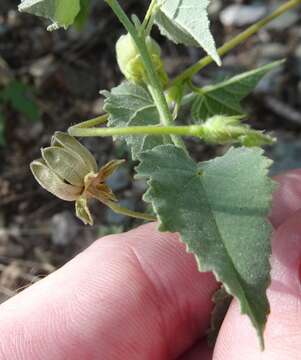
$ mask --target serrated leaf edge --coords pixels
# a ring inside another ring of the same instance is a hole
[[[240,301],[238,300],[240,308],[240,313],[249,317],[256,330],[260,343],[261,349],[264,349],[264,341],[263,334],[266,323],[267,318],[270,312],[269,308],[265,318],[265,322],[263,326],[258,323],[249,304],[249,300],[245,295],[244,289],[242,287],[244,296],[246,301],[247,307]],[[235,294],[231,290],[221,279],[218,275],[215,270],[209,267],[208,268],[201,265],[200,260],[194,252],[190,248],[188,244],[182,239],[182,235],[180,233],[180,238],[181,242],[185,245],[186,251],[194,256],[196,260],[199,272],[205,272],[209,271],[213,273],[215,277],[218,282],[222,282],[228,294],[236,298]],[[273,161],[263,156],[264,150],[260,148],[252,148],[253,151],[258,151],[258,155],[262,156],[264,160],[262,168],[268,182],[270,182],[270,186],[273,188],[270,195],[268,200],[269,208],[271,208],[273,197],[271,193],[277,189],[277,184],[275,181],[268,177],[269,168],[273,163]],[[154,212],[157,217],[158,221],[158,230],[161,232],[165,232],[169,231],[162,222],[161,217],[159,213],[159,209],[150,199],[149,195],[155,182],[151,177],[147,182],[148,188],[143,197],[144,201],[151,204],[153,208]],[[270,237],[272,233],[272,225],[267,218],[266,223],[270,230]],[[265,288],[268,288],[271,282],[271,278],[270,275],[265,284]],[[141,155],[145,154],[154,150],[158,148],[163,145],[161,145],[149,151],[143,152]],[[228,154],[235,148],[231,147],[226,154]],[[210,161],[215,161],[224,156],[220,156]],[[233,268],[240,278],[239,272],[238,274],[234,265]],[[248,308],[251,315],[251,318],[247,313]],[[228,253],[228,256],[233,265],[233,263],[231,258]],[[271,268],[271,264],[269,267],[269,273]],[[187,154],[187,159],[191,160],[190,159]],[[227,252],[227,248],[224,245],[224,247]],[[217,223],[216,225],[217,229],[218,229]]]

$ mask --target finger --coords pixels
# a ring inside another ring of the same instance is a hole
[[[273,207],[271,216],[271,220],[274,226],[277,227],[290,216],[292,213],[301,208],[301,170],[295,170],[280,175],[275,177],[274,179],[278,184],[278,188],[274,195],[273,203]],[[193,349],[186,354],[181,359],[185,360],[196,359],[203,359],[205,353],[212,358],[212,353],[210,356],[210,351],[205,341],[201,340]]]
[[[295,212],[301,208],[301,169],[297,169],[283,174],[275,177],[274,179],[278,184],[278,188],[274,193],[272,210],[270,218],[273,225],[276,229],[278,227]]]
[[[10,300],[0,307],[0,358],[13,360],[18,359],[53,360],[132,359],[154,359],[158,360],[175,358],[204,334],[209,324],[211,309],[211,297],[217,286],[212,274],[199,274],[193,256],[186,253],[184,245],[180,243],[177,235],[158,233],[154,223],[122,235],[110,236],[100,240],[59,270]]]
[[[261,354],[257,338],[254,330],[245,316],[241,316],[237,302],[233,302],[227,315],[220,332],[214,354],[214,360],[222,360],[227,359],[236,360],[240,359],[249,360],[284,360],[282,359],[295,360],[301,358],[301,287],[299,270],[301,261],[301,211],[299,211],[280,227],[273,238],[272,281],[268,294],[271,305],[271,311],[264,336],[265,336],[266,350]]]
[[[70,274],[74,273],[74,268],[78,266],[74,264],[80,263],[82,267],[86,264],[87,260],[83,261],[81,261],[84,256],[85,255],[80,255],[82,256],[78,258],[71,263],[70,266],[68,264],[68,268],[69,270],[69,266],[71,270],[65,271],[67,270],[65,267],[63,271],[60,271],[58,275],[56,274],[55,276],[51,277],[51,281],[47,280],[46,284],[40,285],[39,283],[37,290],[36,289],[35,291],[36,287],[31,289],[29,295],[26,295],[28,299],[28,296],[34,296],[30,294],[32,294],[32,291],[35,295],[35,301],[32,301],[32,305],[33,304],[31,308],[29,306],[29,309],[26,300],[23,306],[24,307],[18,306],[18,302],[19,301],[15,300],[13,302],[8,303],[12,305],[11,306],[15,306],[15,309],[17,308],[21,310],[18,311],[29,310],[35,310],[34,313],[37,313],[40,308],[38,305],[35,309],[35,304],[39,305],[43,300],[44,302],[44,308],[46,309],[49,302],[49,298],[45,299],[45,295],[43,296],[38,292],[43,288],[50,289],[50,293],[56,294],[56,298],[58,296],[55,291],[57,287],[57,281],[64,278],[66,275],[70,276]],[[78,290],[76,286],[76,281],[73,288],[69,288],[69,284],[65,283],[65,281],[61,281],[64,283],[62,287],[64,290],[64,287],[68,287],[70,291],[68,291],[72,294],[76,287],[76,292],[80,292],[80,290],[83,286],[82,285],[78,286]],[[61,345],[58,341],[58,346],[54,346],[53,351],[64,351],[62,352],[67,351],[65,346],[66,344]],[[93,338],[93,333],[92,331],[92,335],[90,335],[86,337],[84,337],[83,342],[89,344],[89,341],[86,339]],[[67,291],[62,291],[61,295],[62,296],[58,299],[64,303],[64,299],[66,292]],[[188,344],[191,338],[192,337],[188,336],[188,341],[184,337],[182,342],[180,341],[181,344],[185,343],[186,341]],[[13,315],[12,317],[6,317],[6,320],[10,321],[10,319],[14,319]],[[47,346],[47,341],[46,336],[43,338],[42,336],[40,340],[42,342],[45,337],[46,343]],[[201,318],[201,322],[202,320],[204,325],[206,321],[203,321],[202,314],[200,311]],[[55,309],[56,305],[54,303],[54,306],[48,308],[50,308],[53,312],[53,308]],[[94,263],[96,259],[95,258],[90,260],[92,264]],[[194,263],[194,262],[190,256],[190,264]],[[21,338],[24,337],[24,333],[20,332],[22,333],[20,334]],[[5,312],[5,308],[2,307],[2,313]],[[66,317],[62,318],[63,322],[65,318],[68,318],[66,314]],[[88,281],[86,285],[87,287],[90,283]],[[30,314],[31,314],[31,311],[26,311]],[[19,319],[22,319],[22,316],[19,316]],[[7,333],[9,338],[9,332],[6,332],[6,335]],[[92,273],[88,272],[87,271],[87,275]],[[73,301],[69,302],[69,303],[73,304]],[[43,355],[42,359],[45,359],[44,355]],[[59,327],[63,327],[59,324],[58,325]],[[7,305],[6,308],[9,307],[10,305]],[[288,206],[288,209],[290,209],[290,206]],[[71,279],[73,283],[72,275]],[[53,314],[50,311],[49,314]],[[187,329],[184,326],[183,329]],[[89,256],[86,258],[90,259]],[[17,314],[17,311],[15,310],[16,314]],[[52,318],[55,320],[57,318]],[[48,326],[47,330],[50,328]],[[17,304],[17,305],[13,305],[13,304]],[[117,249],[119,246],[118,244]],[[3,341],[5,342],[4,338]],[[93,268],[92,265],[91,268]],[[97,318],[97,316],[94,317]],[[171,324],[173,324],[172,321]],[[181,346],[178,347],[181,348]],[[96,271],[97,273],[97,268]],[[208,296],[207,299],[208,301]],[[206,306],[205,309],[206,311]],[[47,332],[45,333],[48,334]]]
[[[195,346],[185,354],[178,359],[180,360],[212,360],[212,349],[209,348],[206,339],[203,339],[198,342]]]

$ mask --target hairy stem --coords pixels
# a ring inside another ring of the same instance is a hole
[[[273,13],[250,27],[218,49],[219,56],[223,56],[252,36],[269,23],[282,15],[286,12],[301,4],[301,0],[291,0],[278,8]],[[171,87],[191,79],[194,75],[205,67],[213,62],[213,59],[208,55],[187,69],[174,79],[168,86]],[[103,123],[107,120],[108,115],[104,115],[102,117],[86,121],[69,128],[69,133],[75,136],[85,136],[83,135],[74,135],[77,133],[76,129],[81,128],[90,128],[93,126],[99,125]],[[162,118],[161,122],[165,125],[171,125],[172,116],[169,110],[167,111],[168,106],[162,90],[159,102],[156,102],[158,110],[161,109],[161,103],[163,103],[163,110],[159,111]],[[139,40],[138,43],[140,43],[140,39],[135,28],[124,13],[121,21],[135,40]],[[153,84],[150,89],[155,100],[159,97],[156,92],[153,92]],[[190,102],[193,97],[191,94],[184,98],[184,102]],[[109,5],[113,8],[114,5],[111,0],[106,0]],[[179,145],[179,146],[184,147],[181,139]],[[149,58],[147,62],[152,62],[148,54]],[[157,1],[153,0],[152,5]],[[117,5],[119,6],[118,2],[114,1]],[[180,140],[176,138],[176,143]],[[164,116],[166,112],[168,116]],[[170,119],[167,121],[163,121],[166,119]],[[163,94],[164,99],[161,99]],[[145,49],[147,54],[147,49]],[[151,9],[148,13],[150,13]]]
[[[106,0],[107,3],[112,9],[120,21],[132,37],[135,43],[138,50],[139,50],[148,79],[149,82],[148,87],[150,91],[155,103],[160,116],[160,118],[162,125],[168,126],[173,124],[173,117],[168,106],[160,80],[157,74],[150,55],[146,46],[144,34],[141,37],[130,20],[119,4],[117,0]],[[185,145],[181,138],[176,137],[172,135],[172,139],[175,145],[180,147],[186,150]]]
[[[154,216],[149,214],[133,211],[129,209],[122,207],[121,206],[117,204],[112,202],[108,202],[106,205],[113,211],[116,213],[134,218],[149,221],[157,221],[157,218]]]
[[[219,55],[222,56],[228,53],[228,52],[247,40],[249,38],[263,28],[269,23],[282,15],[286,12],[292,9],[301,4],[301,0],[290,0],[281,6],[268,16],[251,26],[240,34],[222,46],[218,50]],[[169,87],[179,84],[186,81],[190,79],[197,73],[205,67],[212,63],[213,61],[212,57],[206,56],[177,76],[169,85]]]
[[[152,0],[150,5],[145,16],[143,23],[143,28],[144,28],[147,35],[150,33],[151,28],[153,24],[153,18],[154,14],[157,4],[158,0]]]
[[[192,125],[190,126],[138,126],[121,128],[85,128],[73,127],[68,130],[70,135],[78,137],[105,137],[118,136],[141,135],[149,135],[160,136],[165,135],[188,136],[201,136],[203,125]]]
[[[259,131],[246,127],[241,126],[229,125],[225,128],[221,128],[219,132],[217,128],[208,128],[208,124],[205,123],[200,125],[180,126],[138,126],[122,128],[73,128],[70,134],[77,137],[100,137],[123,136],[143,136],[147,135],[158,136],[168,136],[172,135],[177,136],[183,136],[196,137],[205,141],[222,144],[226,141],[232,140],[234,141],[244,136],[252,136],[263,144],[273,144],[276,139]]]

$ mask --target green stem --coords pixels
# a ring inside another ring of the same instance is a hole
[[[154,216],[149,214],[133,211],[129,209],[122,207],[121,206],[117,204],[112,202],[108,202],[106,205],[113,211],[116,213],[134,218],[149,221],[157,221],[157,218]]]
[[[285,13],[286,12],[301,4],[301,0],[290,0],[281,6],[268,16],[251,26],[240,34],[222,46],[218,50],[219,55],[222,56],[226,54],[233,49],[245,41],[267,25],[269,23]],[[172,81],[169,85],[169,87],[182,83],[190,79],[197,73],[205,67],[212,63],[213,61],[212,57],[206,56],[190,67],[183,72]]]
[[[138,126],[121,128],[85,128],[73,127],[68,130],[69,134],[76,137],[105,137],[118,136],[141,135],[147,135],[162,136],[166,135],[187,136],[196,136],[201,137],[203,129],[203,125],[191,125],[189,126]]]
[[[123,136],[141,136],[145,135],[160,136],[168,136],[173,135],[178,137],[183,136],[196,137],[210,143],[223,144],[243,141],[242,136],[253,138],[252,142],[263,144],[272,144],[275,142],[275,138],[250,128],[242,126],[235,126],[230,124],[223,128],[216,127],[216,125],[210,128],[210,124],[205,123],[201,125],[179,126],[138,126],[122,128],[77,128],[69,129],[70,135],[78,137],[100,137]]]
[[[106,123],[107,123],[109,114],[104,114],[102,115],[97,117],[80,123],[73,126],[68,129],[68,132],[72,132],[73,130],[74,129],[91,128],[98,125],[102,125]]]
[[[149,81],[148,87],[150,91],[155,103],[160,116],[161,121],[162,125],[168,126],[173,124],[173,118],[172,114],[169,109],[160,80],[157,74],[150,55],[147,48],[144,35],[140,36],[132,23],[128,17],[119,4],[117,0],[106,0],[107,3],[112,9],[120,21],[124,26],[128,32],[132,37],[140,53],[141,58]],[[174,136],[171,137],[175,145],[180,147],[186,150],[185,145],[182,139]]]
[[[145,16],[143,23],[143,28],[145,29],[145,33],[148,35],[150,32],[153,21],[153,17],[157,3],[158,0],[152,0],[150,5]]]
[[[301,0],[291,0],[278,8],[270,15],[253,25],[218,49],[219,55],[222,56],[226,54],[231,50],[243,42],[256,33],[270,22],[277,18],[286,12],[301,4]],[[185,81],[189,80],[198,72],[214,61],[209,55],[196,63],[187,69],[172,81],[169,86],[170,87]],[[103,124],[107,121],[108,115],[105,114],[97,118],[80,123],[69,128],[69,132],[74,136],[83,136],[73,134],[77,133],[76,129],[81,128],[90,128],[94,126]],[[125,17],[122,22],[125,25],[124,21],[126,21],[127,29],[133,37],[135,39],[137,35],[135,28],[124,13]],[[190,94],[184,98],[184,103],[189,103],[194,96]],[[152,4],[157,2],[157,0],[152,0]],[[111,1],[107,0],[108,4],[113,8],[109,2]],[[148,14],[150,14],[152,9],[149,9]],[[130,32],[128,26],[132,28]],[[150,16],[146,14],[146,18]],[[153,94],[155,99],[156,94]],[[152,93],[152,86],[150,90]]]

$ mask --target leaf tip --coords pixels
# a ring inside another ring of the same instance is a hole
[[[220,67],[222,66],[222,60],[218,53],[213,57],[213,58],[217,65]]]

